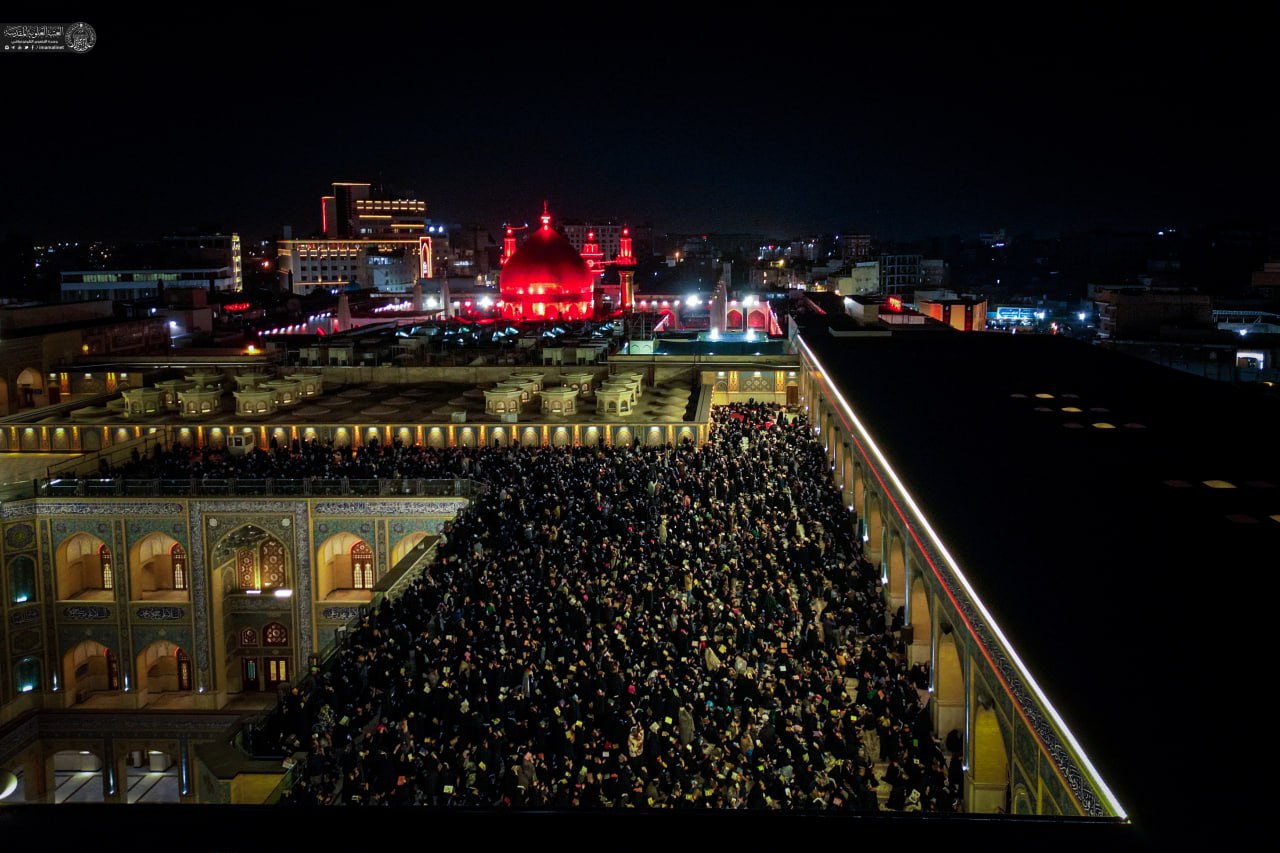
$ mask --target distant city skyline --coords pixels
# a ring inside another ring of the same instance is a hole
[[[1110,19],[1105,31],[1082,19],[1030,34],[874,17],[826,29],[816,20],[779,44],[752,25],[708,19],[673,28],[611,14],[593,25],[536,16],[478,33],[442,31],[422,43],[407,29],[357,22],[345,30],[290,20],[287,40],[279,25],[216,22],[175,35],[166,23],[95,21],[98,45],[85,55],[7,57],[0,70],[11,83],[11,114],[30,117],[5,143],[10,202],[0,207],[0,232],[41,240],[140,239],[210,225],[256,237],[319,230],[319,199],[333,179],[382,182],[425,199],[429,218],[497,228],[506,220],[532,219],[547,198],[557,219],[619,219],[651,223],[660,231],[746,231],[781,237],[854,229],[890,239],[977,233],[1005,226],[1011,233],[1105,227],[1147,229],[1238,221],[1273,226],[1280,180],[1270,144],[1262,29],[1246,20],[1205,24]]]

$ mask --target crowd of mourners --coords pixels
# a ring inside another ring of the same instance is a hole
[[[962,801],[958,734],[940,741],[929,725],[927,667],[906,665],[899,618],[886,618],[878,570],[864,559],[853,521],[830,477],[829,461],[804,418],[772,404],[748,402],[715,408],[709,442],[702,446],[451,449],[394,446],[339,450],[314,444],[236,457],[186,454],[141,461],[164,472],[251,470],[254,476],[341,476],[354,469],[374,476],[471,477],[489,488],[442,531],[435,563],[401,596],[364,617],[328,667],[302,688],[292,688],[257,736],[270,750],[298,756],[296,783],[283,800],[303,804],[422,804],[543,808],[640,807],[955,811]]]

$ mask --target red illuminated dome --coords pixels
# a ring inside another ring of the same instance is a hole
[[[533,231],[506,262],[500,274],[500,289],[503,302],[503,315],[515,319],[575,319],[589,317],[592,312],[594,277],[586,262],[565,237],[550,227],[550,215],[544,211],[540,227]]]

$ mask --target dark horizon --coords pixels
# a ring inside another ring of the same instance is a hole
[[[284,223],[305,235],[319,227],[319,199],[333,180],[362,180],[416,193],[434,220],[487,226],[533,218],[548,198],[558,219],[610,218],[652,223],[658,231],[743,231],[781,237],[854,229],[890,240],[1004,229],[1010,233],[1181,228],[1228,222],[1274,227],[1278,169],[1268,149],[1265,53],[1258,21],[1182,22],[1108,19],[1105,31],[1080,18],[1029,34],[973,22],[916,22],[875,16],[830,22],[814,19],[796,33],[744,19],[665,23],[650,11],[625,20],[610,12],[591,25],[540,16],[496,26],[398,21],[319,30],[313,21],[220,21],[182,30],[157,21],[92,20],[99,42],[87,55],[3,56],[12,112],[28,120],[5,141],[12,201],[0,215],[0,231],[38,240],[145,240],[208,223],[258,239],[277,234]]]

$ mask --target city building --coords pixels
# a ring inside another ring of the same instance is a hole
[[[1099,334],[1104,339],[1132,339],[1155,338],[1181,330],[1206,330],[1212,328],[1212,299],[1211,295],[1185,289],[1135,287],[1131,288],[1091,288]]]
[[[159,298],[164,290],[197,288],[220,292],[239,292],[244,289],[240,237],[236,234],[188,237],[167,237],[158,243],[126,248],[116,253],[116,260],[93,268],[66,269],[60,275],[60,299],[65,302],[92,300],[130,300]]]
[[[917,254],[882,254],[879,259],[880,269],[880,291],[887,295],[903,296],[909,298],[921,282],[921,268],[922,256]]]
[[[426,205],[423,201],[407,198],[371,198],[371,183],[335,182],[332,186],[332,195],[322,196],[322,233],[327,238],[364,238],[376,236],[416,237],[426,233]]]
[[[923,291],[917,290],[915,296],[915,306],[920,313],[960,331],[984,331],[986,327],[987,300],[985,296],[969,294],[958,294],[947,291]]]
[[[393,293],[409,293],[419,279],[434,276],[433,247],[436,229],[428,233],[425,202],[404,198],[374,198],[369,183],[334,182],[331,195],[322,196],[320,236],[296,240],[289,233],[277,243],[277,272],[282,290],[301,295],[317,291],[350,289],[375,290]]]

